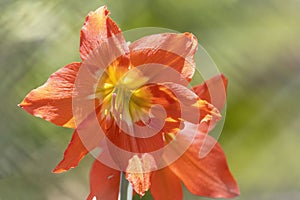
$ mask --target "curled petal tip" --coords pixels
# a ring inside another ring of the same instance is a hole
[[[66,172],[71,169],[76,168],[74,167],[68,167],[68,168],[60,166],[60,162],[52,171],[52,173],[58,174]]]
[[[104,5],[100,7],[94,12],[99,13],[103,11],[104,11],[105,16],[107,16],[111,13],[110,12],[107,7],[108,6]]]
[[[198,41],[197,37],[193,34],[188,32],[185,32],[184,35],[195,45],[193,45],[195,50],[199,49],[198,48]]]
[[[194,40],[198,40],[197,39],[193,34],[189,32],[185,32],[184,35]]]
[[[231,188],[228,188],[228,191],[230,195],[229,198],[234,198],[240,195],[240,191],[238,186],[236,182],[235,185],[231,186]]]
[[[240,195],[240,190],[237,188],[238,189],[230,192],[232,193],[234,197],[236,197]]]
[[[68,170],[57,168],[56,168],[52,170],[52,173],[59,174],[67,171]]]
[[[29,103],[24,101],[20,102],[22,103],[17,104],[18,107],[23,108],[26,106],[28,106]]]

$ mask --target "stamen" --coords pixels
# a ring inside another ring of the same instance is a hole
[[[132,64],[127,65],[128,70],[124,68],[120,69],[117,68],[117,65],[111,65],[105,72],[105,76],[101,79],[99,83],[98,88],[96,88],[96,97],[94,98],[102,99],[104,104],[102,112],[103,117],[107,120],[111,120],[110,117],[121,126],[126,127],[126,130],[132,133],[134,132],[133,123],[142,120],[146,125],[149,120],[146,116],[147,116],[149,104],[148,97],[150,97],[146,91],[137,89],[144,84],[149,80],[144,77],[142,77],[139,72],[134,70],[131,74],[126,74],[127,71],[132,71],[131,69],[135,69]]]
[[[113,112],[115,113],[117,109],[116,100],[117,93],[116,95],[116,93],[112,93],[112,104]]]

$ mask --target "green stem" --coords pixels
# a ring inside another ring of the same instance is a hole
[[[129,183],[125,177],[125,174],[123,173],[121,173],[120,182],[120,200],[125,200],[129,199],[126,197],[131,194],[127,194],[127,190]]]

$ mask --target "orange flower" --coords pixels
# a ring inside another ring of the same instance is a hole
[[[232,198],[239,194],[239,189],[228,168],[225,156],[219,144],[207,134],[215,125],[221,117],[219,111],[224,105],[226,96],[224,88],[227,84],[226,78],[222,75],[216,76],[204,83],[191,89],[186,88],[195,71],[194,55],[197,49],[197,39],[190,33],[179,34],[169,33],[146,36],[128,45],[124,39],[121,30],[109,16],[109,12],[104,5],[88,15],[80,34],[80,54],[82,62],[71,63],[52,74],[45,84],[38,88],[31,91],[19,105],[23,109],[35,116],[40,117],[57,125],[75,129],[71,141],[64,154],[64,159],[54,168],[53,173],[61,173],[77,166],[81,159],[91,151],[97,149],[101,151],[93,165],[90,174],[90,193],[87,199],[117,199],[119,191],[120,173],[126,173],[126,177],[132,185],[135,192],[142,196],[149,189],[155,199],[182,199],[181,181],[190,192],[197,195],[212,197]],[[104,160],[110,163],[99,162]]]

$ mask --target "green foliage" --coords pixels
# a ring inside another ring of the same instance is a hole
[[[133,197],[133,200],[153,200],[153,198],[150,191],[147,191],[143,197],[141,197],[137,194],[136,193]]]

